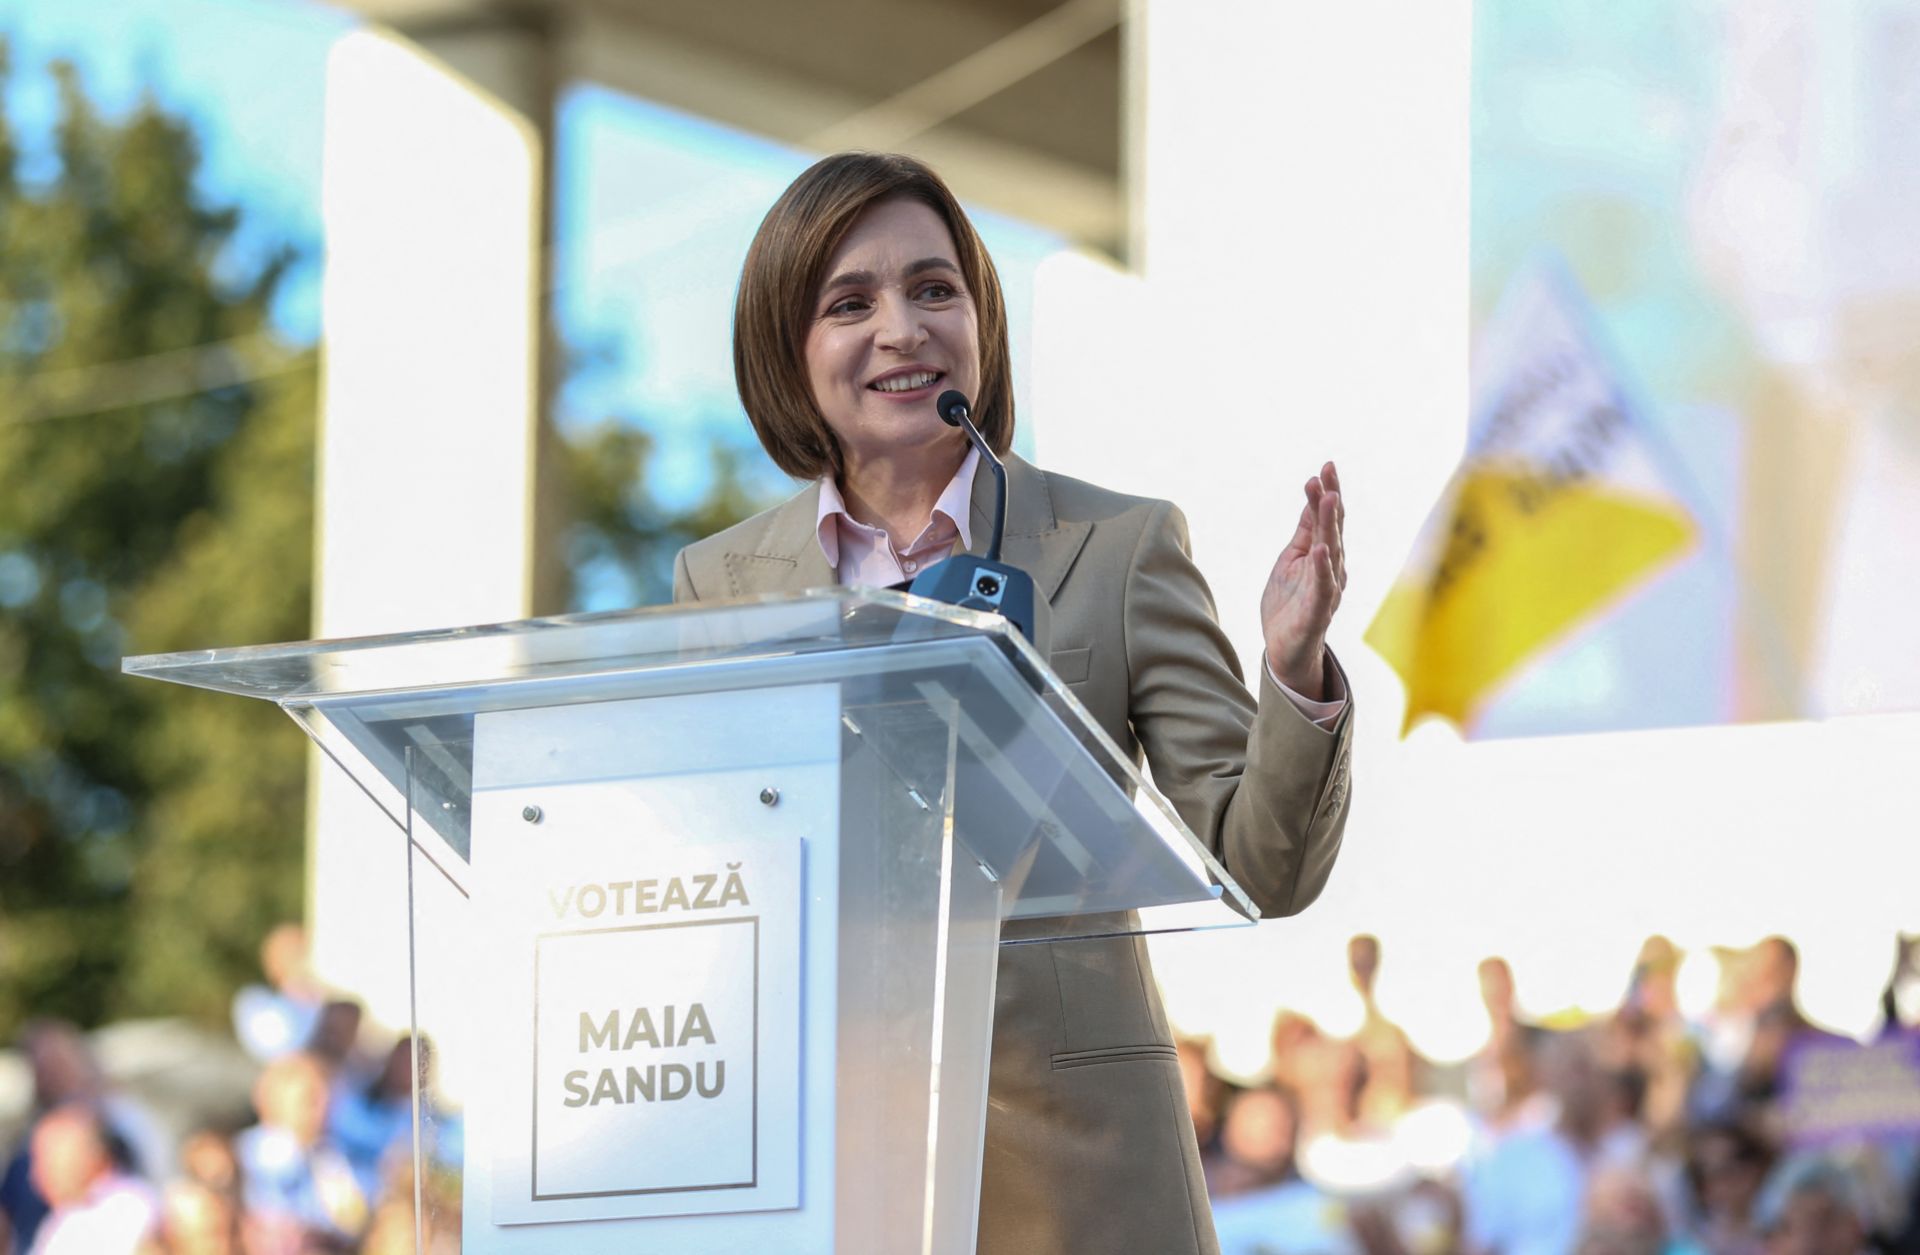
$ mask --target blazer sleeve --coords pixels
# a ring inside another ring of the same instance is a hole
[[[1236,655],[1219,625],[1208,586],[1190,557],[1187,524],[1177,507],[1160,501],[1147,519],[1128,570],[1124,607],[1130,721],[1158,786],[1186,822],[1212,849],[1265,915],[1291,915],[1307,907],[1322,891],[1339,852],[1347,811],[1353,692],[1341,671],[1349,702],[1332,731],[1314,725],[1261,670],[1257,700],[1246,690]]]

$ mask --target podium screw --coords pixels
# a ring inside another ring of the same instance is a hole
[[[771,807],[777,804],[780,796],[777,789],[770,787],[764,787],[759,794],[759,799],[763,805]]]
[[[539,824],[543,817],[543,812],[538,805],[528,805],[523,808],[521,813],[524,821],[530,824]]]

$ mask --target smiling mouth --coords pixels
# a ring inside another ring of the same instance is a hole
[[[914,391],[928,386],[944,377],[944,372],[925,370],[920,370],[882,378],[867,385],[868,389],[886,393],[897,393]]]

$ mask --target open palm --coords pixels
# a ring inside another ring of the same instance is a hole
[[[1306,499],[1295,532],[1275,562],[1262,595],[1261,612],[1266,658],[1276,677],[1303,697],[1318,700],[1324,695],[1324,639],[1347,582],[1342,535],[1344,512],[1337,469],[1330,461],[1305,486]]]

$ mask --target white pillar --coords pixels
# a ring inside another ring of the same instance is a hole
[[[529,612],[534,576],[534,478],[539,406],[540,246],[544,182],[539,125],[405,39],[361,31],[340,40],[329,65],[323,191],[325,241],[316,635],[353,636],[521,618]],[[361,997],[379,1021],[398,1026],[408,1020],[404,837],[335,766],[314,762],[309,888],[315,967],[322,978]],[[511,59],[470,57],[463,62],[510,76]]]

